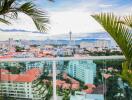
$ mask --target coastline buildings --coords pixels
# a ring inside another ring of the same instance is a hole
[[[1,75],[0,82],[1,80],[0,86],[1,90],[0,88],[0,96],[5,96],[5,95],[9,97],[13,97],[18,99],[21,100],[25,99],[32,100],[41,100],[40,97],[41,96],[38,96],[35,90],[35,88],[33,88],[34,82],[41,74],[41,70],[36,68],[33,68],[29,70],[22,74],[9,74],[10,72],[8,70],[0,69]]]
[[[85,83],[86,85],[86,83],[90,83],[93,84],[94,78],[95,76],[96,78],[96,66],[95,62],[94,64],[92,60],[88,60],[86,61],[70,61],[67,69],[67,73],[71,76]]]

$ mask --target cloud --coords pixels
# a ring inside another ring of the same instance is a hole
[[[0,40],[3,41],[8,39],[11,38],[18,40],[18,39],[29,40],[44,40],[46,36],[46,34],[38,34],[30,32],[6,32],[0,31]]]
[[[85,12],[69,11],[62,11],[64,12],[59,12],[51,13],[51,26],[52,26],[50,31],[49,32],[49,33],[54,34],[59,34],[68,33],[70,30],[75,33],[82,33],[97,32],[104,31],[102,27],[91,17],[89,13]]]

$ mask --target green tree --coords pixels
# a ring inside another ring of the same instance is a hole
[[[123,17],[120,17],[116,16],[112,13],[100,13],[102,14],[92,15],[92,16],[95,20],[99,22],[103,27],[110,35],[116,42],[122,51],[122,52],[124,55],[126,59],[122,64],[123,72],[122,70],[122,75],[121,75],[123,79],[128,81],[128,82],[132,87],[132,15],[127,16]]]
[[[17,46],[15,47],[16,51],[16,52],[20,52],[25,49],[22,47]]]
[[[32,19],[36,26],[39,31],[44,32],[48,29],[49,18],[48,17],[46,13],[47,12],[44,12],[37,8],[35,4],[31,1],[29,2],[25,0],[22,0],[26,2],[22,3],[21,0],[0,0],[0,22],[7,24],[11,24],[9,20],[13,19],[17,19],[19,14],[19,13],[23,13],[27,15],[32,18]],[[52,0],[48,0],[50,1]]]

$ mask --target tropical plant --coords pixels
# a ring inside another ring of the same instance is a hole
[[[48,83],[43,82],[43,81],[39,79],[35,81],[34,82],[34,83],[32,87],[35,89],[35,95],[37,93],[41,98],[43,100],[50,100],[52,96],[53,93],[52,82],[49,81]]]
[[[15,19],[17,19],[19,14],[19,13],[23,13],[27,15],[32,18],[32,19],[36,26],[39,31],[44,32],[48,29],[49,18],[48,17],[46,13],[47,12],[44,12],[37,8],[35,4],[31,1],[30,2],[25,0],[22,0],[26,2],[22,3],[21,0],[0,0],[0,22],[7,24],[11,24],[12,23],[8,20]],[[52,0],[48,0],[50,1]]]
[[[122,70],[122,75],[121,75],[124,80],[126,80],[132,87],[132,15],[127,16],[123,17],[120,17],[116,16],[112,13],[100,13],[102,14],[92,15],[92,16],[95,20],[99,22],[103,27],[110,35],[115,41],[118,45],[122,51],[126,59],[122,64],[123,72]]]

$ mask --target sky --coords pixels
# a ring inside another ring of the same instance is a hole
[[[93,14],[99,13],[102,12],[113,12],[116,14],[121,16],[129,13],[132,9],[131,4],[132,6],[132,0],[53,0],[56,2],[50,2],[47,0],[34,0],[34,2],[37,6],[38,7],[47,13],[50,19],[50,28],[47,32],[43,34],[38,33],[34,33],[31,31],[38,31],[35,26],[32,20],[27,15],[20,13],[18,19],[19,20],[14,20],[10,21],[14,24],[10,25],[0,24],[0,30],[6,30],[0,32],[0,39],[2,40],[10,38],[8,37],[13,37],[17,39],[21,39],[19,38],[26,39],[41,39],[43,40],[45,38],[53,38],[60,35],[62,36],[64,35],[68,35],[68,31],[72,31],[73,35],[84,36],[87,34],[85,33],[105,32],[105,30],[90,16]],[[24,30],[28,32],[19,32],[19,30]],[[17,32],[9,31],[10,30],[17,30]],[[30,0],[26,0],[28,1]]]

